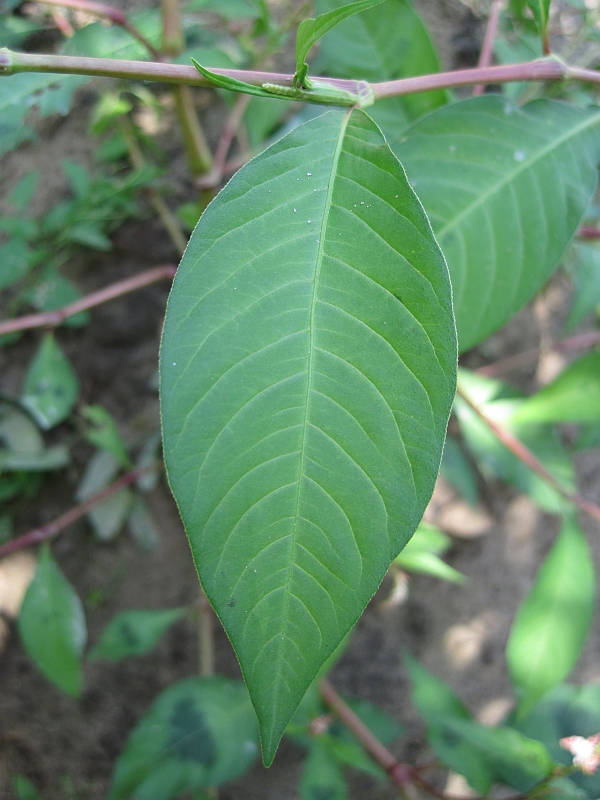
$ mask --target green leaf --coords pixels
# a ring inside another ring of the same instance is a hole
[[[551,426],[513,423],[512,418],[524,401],[518,393],[498,381],[487,379],[465,370],[460,370],[460,386],[488,417],[501,425],[519,439],[561,483],[567,491],[575,491],[574,469],[568,454]],[[472,453],[484,475],[500,478],[512,484],[528,495],[543,509],[555,513],[570,508],[570,504],[553,488],[507,449],[489,428],[458,395],[455,400],[455,409],[466,445]]]
[[[325,36],[321,42],[317,68],[320,73],[341,78],[379,82],[438,72],[440,67],[438,56],[421,19],[406,0],[389,0],[381,7],[375,8],[345,21]],[[447,102],[447,94],[444,89],[379,100],[368,112],[381,128],[388,141],[397,140],[411,121]],[[315,9],[320,15],[342,7],[345,0],[316,0]]]
[[[527,4],[532,13],[544,47],[544,53],[548,52],[547,34],[550,6],[550,0],[527,0]]]
[[[134,501],[134,494],[128,489],[123,489],[95,506],[88,512],[87,517],[99,541],[110,541],[118,535],[129,515]],[[100,450],[89,461],[77,491],[76,498],[79,502],[83,502],[107,486],[119,472],[119,464],[113,455],[105,450]]]
[[[479,495],[476,476],[472,467],[460,446],[452,436],[447,435],[442,458],[440,472],[445,481],[455,488],[464,499],[473,506],[477,504]]]
[[[0,450],[0,471],[8,470],[48,471],[61,468],[69,464],[70,458],[68,449],[62,445],[54,445],[44,450],[32,453],[17,451],[8,451]]]
[[[406,652],[404,662],[410,677],[412,699],[427,724],[428,743],[440,759],[449,767],[465,777],[469,784],[481,794],[487,794],[493,782],[493,771],[485,755],[476,747],[452,731],[450,726],[453,721],[470,721],[471,717],[467,709],[448,686],[429,672]]]
[[[243,93],[260,97],[271,97],[270,93],[261,87],[250,84],[240,80],[216,73],[204,67],[195,59],[191,58],[192,63],[199,73],[203,77],[219,88],[240,93]]]
[[[431,494],[438,468],[454,385],[455,342],[446,269],[422,209],[377,127],[362,111],[328,113],[296,129],[240,170],[205,212],[193,233],[169,298],[161,355],[162,413],[166,463],[202,583],[236,650],[259,719],[265,763],[270,763],[286,725],[318,670],[361,614],[390,564],[415,530]]]
[[[50,311],[59,309],[79,299],[81,294],[73,282],[61,275],[54,265],[50,264],[41,274],[33,287],[21,295],[24,300],[40,311]],[[86,324],[89,320],[89,311],[82,311],[64,320],[62,324],[68,327],[78,327]]]
[[[296,40],[296,72],[294,82],[299,87],[310,88],[310,83],[307,78],[308,65],[304,62],[309,52],[319,39],[345,19],[380,4],[384,0],[362,0],[336,8],[315,18],[309,18],[301,22],[298,28]]]
[[[560,738],[576,735],[588,737],[600,732],[600,685],[594,684],[575,686],[562,684],[549,691],[526,715],[512,720],[511,725],[528,737],[543,742],[554,761],[566,766],[572,764],[572,755],[559,745]],[[594,800],[600,796],[600,773],[589,776],[577,771],[570,774],[569,779],[586,794],[589,800]]]
[[[450,547],[451,541],[449,537],[434,526],[421,522],[412,538],[393,562],[405,569],[430,575],[456,583],[463,583],[466,577],[444,562],[438,557]]]
[[[567,366],[559,376],[523,403],[513,417],[513,421],[520,423],[568,422],[591,423],[600,421],[600,352],[591,352]]]
[[[60,348],[52,334],[46,334],[43,339],[36,354],[27,371],[21,397],[21,403],[34,417],[41,428],[47,430],[57,425],[69,416],[79,396],[79,382],[68,359]]]
[[[133,796],[138,800],[169,800],[186,790],[219,785],[240,775],[246,771],[258,753],[258,736],[256,719],[243,683],[219,677],[208,678],[189,678],[171,686],[161,694],[130,735],[124,750],[118,758],[108,796],[109,800],[125,800]]]
[[[319,735],[319,740],[326,746],[332,756],[340,763],[351,767],[354,769],[372,776],[378,780],[385,780],[387,776],[384,770],[375,763],[367,754],[362,746],[358,743],[344,740],[334,735],[326,734]]]
[[[33,170],[24,175],[24,176],[15,186],[12,190],[9,196],[8,201],[11,205],[17,208],[20,212],[24,212],[31,201],[35,192],[39,179],[39,171]]]
[[[153,551],[159,543],[159,531],[154,519],[147,506],[141,497],[137,496],[134,500],[131,510],[127,519],[127,527],[132,537],[140,549],[149,552]]]
[[[337,759],[333,754],[322,737],[317,737],[312,744],[304,766],[300,782],[300,797],[304,800],[345,800],[347,796],[346,783]]]
[[[566,267],[574,286],[572,305],[565,324],[565,332],[572,332],[579,324],[583,320],[600,306],[600,248],[594,246],[577,243],[572,245],[573,258],[567,261]]]
[[[53,559],[48,546],[43,544],[34,578],[24,597],[19,616],[19,632],[26,650],[43,674],[65,692],[74,697],[80,697],[83,679],[81,659],[87,635],[83,606],[73,588],[66,579]]]
[[[16,237],[11,239],[0,247],[0,262],[1,266],[0,275],[0,290],[8,288],[23,278],[26,274],[32,265],[31,252],[29,247],[24,239]]]
[[[19,774],[15,776],[13,783],[15,792],[17,796],[18,800],[42,800],[34,785],[28,778]]]
[[[91,650],[88,655],[89,660],[104,658],[114,661],[118,661],[128,656],[144,654],[153,648],[165,631],[175,622],[182,618],[186,611],[183,607],[173,609],[149,610],[133,610],[121,612],[115,616],[104,630],[98,642]]]
[[[530,739],[512,727],[488,727],[466,719],[451,719],[446,722],[447,727],[488,759],[494,774],[495,780],[505,783],[523,793],[529,792],[534,786],[551,775],[554,765],[552,758],[543,744],[535,739]]]
[[[92,444],[111,454],[121,466],[127,468],[131,467],[131,463],[115,421],[111,414],[103,407],[99,405],[85,406],[81,409],[82,416],[92,425],[85,430],[85,438]]]
[[[539,100],[518,109],[500,96],[486,95],[439,109],[414,125],[393,148],[425,208],[449,266],[460,347],[463,351],[477,344],[502,325],[536,293],[554,271],[579,224],[595,188],[597,176],[596,165],[600,157],[599,108],[581,109],[560,102]]]
[[[519,695],[519,714],[526,714],[539,698],[565,678],[576,663],[586,639],[593,615],[595,591],[595,575],[593,561],[584,535],[572,519],[564,523],[561,533],[541,566],[533,586],[517,612],[509,637],[506,654],[510,676]]]

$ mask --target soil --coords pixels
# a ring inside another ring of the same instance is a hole
[[[411,574],[408,597],[402,604],[389,604],[390,580],[386,581],[359,622],[350,647],[330,677],[340,691],[375,703],[405,726],[408,732],[391,747],[398,759],[420,764],[430,759],[421,722],[411,703],[400,652],[407,648],[438,676],[450,683],[481,722],[497,723],[513,702],[504,660],[504,649],[511,621],[558,529],[559,520],[540,512],[530,500],[497,483],[483,488],[481,505],[473,510],[440,480],[426,517],[454,535],[447,561],[469,578],[463,587]],[[198,672],[198,643],[195,625],[185,620],[176,624],[149,654],[114,664],[104,661],[86,663],[84,694],[79,702],[69,698],[44,679],[21,648],[13,620],[5,637],[0,627],[0,798],[12,798],[12,776],[18,772],[31,778],[45,800],[99,800],[105,797],[112,767],[131,729],[163,687]],[[155,551],[143,554],[126,533],[110,544],[98,545],[85,521],[78,522],[56,539],[52,551],[86,605],[90,642],[94,644],[105,625],[121,609],[162,608],[194,603],[198,596],[197,579],[177,509],[164,480],[146,498],[161,534]],[[102,403],[116,418],[126,441],[135,442],[158,426],[158,397],[153,385],[167,286],[158,284],[95,309],[87,328],[59,330],[60,341],[81,378],[84,402]],[[85,131],[94,88],[85,88],[69,118],[54,117],[38,123],[40,138],[3,158],[2,177],[7,187],[33,167],[42,175],[35,211],[46,209],[69,191],[57,165],[64,156],[89,165],[94,157]],[[84,293],[177,257],[158,221],[129,221],[113,237],[113,252],[80,255],[70,269]],[[559,276],[539,298],[468,359],[472,367],[557,339],[567,307],[568,284]],[[468,7],[453,0],[428,1],[420,6],[448,67],[463,66],[476,60],[482,27]],[[296,797],[304,752],[285,740],[270,770],[257,765],[246,775],[220,789],[220,800],[291,800]],[[48,478],[38,498],[19,516],[17,534],[53,519],[71,506],[81,471],[93,450],[80,442],[74,448],[74,465],[59,476]],[[39,332],[30,332],[15,346],[0,350],[1,389],[16,394],[39,339]],[[2,607],[2,586],[11,582],[16,594],[31,571],[32,555],[22,553],[0,563],[0,607],[9,621],[16,611],[7,600]],[[194,197],[177,140],[162,137],[172,169],[172,206]],[[600,453],[596,449],[577,458],[579,485],[584,496],[600,504]],[[600,622],[598,618],[573,678],[577,682],[600,681]],[[351,800],[390,800],[398,795],[390,785],[351,773]],[[506,376],[528,391],[557,365],[545,359]],[[238,678],[237,661],[222,630],[216,630],[216,671]],[[213,148],[223,111],[210,104],[202,116]],[[600,525],[582,517],[596,560],[600,566]],[[467,790],[454,779],[452,786],[462,795]],[[66,425],[56,435],[70,432]]]

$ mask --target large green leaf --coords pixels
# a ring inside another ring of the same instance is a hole
[[[83,605],[53,559],[48,546],[44,545],[41,549],[36,572],[24,598],[19,617],[19,631],[25,648],[45,676],[70,695],[78,697],[81,692],[83,677],[81,661],[87,635]]]
[[[402,140],[392,145],[428,214],[450,270],[460,347],[461,351],[470,348],[498,328],[536,293],[558,264],[593,194],[597,176],[596,165],[600,155],[600,109],[594,108],[584,110],[558,102],[537,101],[519,109],[501,97],[488,95],[441,108],[414,125]]]
[[[161,352],[162,418],[168,475],[183,517],[202,584],[233,642],[260,721],[264,759],[270,764],[282,732],[317,671],[363,611],[391,562],[415,530],[430,496],[438,469],[455,378],[455,339],[447,272],[426,218],[399,165],[371,119],[359,111],[331,112],[298,127],[241,170],[205,212],[192,236],[170,295]]]
[[[197,790],[211,786],[216,786],[241,774],[248,768],[258,753],[258,740],[256,719],[245,688],[241,682],[218,677],[208,678],[189,678],[172,685],[161,694],[130,735],[122,753],[117,761],[108,798],[112,800],[127,800],[135,796],[136,800],[169,800],[190,789]]]
[[[520,695],[519,706],[520,714],[528,711],[539,698],[563,679],[576,663],[587,636],[594,608],[595,583],[594,565],[584,535],[573,521],[566,521],[560,535],[540,569],[535,582],[516,615],[508,640],[506,656],[512,680]]]
[[[440,66],[436,52],[421,19],[406,0],[387,0],[385,4],[344,21],[321,40],[319,60],[317,66],[321,73],[336,77],[379,82],[438,72]],[[442,90],[390,98],[379,101],[368,111],[388,138],[398,138],[410,122],[445,103],[448,95]],[[316,0],[315,7],[319,15],[344,6],[344,0]]]

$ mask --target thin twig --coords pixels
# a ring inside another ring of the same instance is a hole
[[[475,372],[486,377],[496,377],[505,373],[524,366],[536,361],[540,353],[540,348],[533,348],[476,369]],[[590,348],[600,343],[600,331],[596,330],[567,338],[558,342],[550,348],[551,352],[567,353]]]
[[[478,68],[490,67],[493,54],[493,47],[497,32],[500,14],[503,4],[503,0],[493,0],[491,7],[481,51],[478,63]],[[478,84],[473,87],[472,96],[478,96],[483,94],[485,88],[484,84]]]
[[[213,161],[212,155],[199,120],[194,104],[191,86],[174,86],[172,91],[175,103],[175,108],[182,134],[189,166],[193,176],[197,178],[204,175],[212,169]]]
[[[67,527],[85,515],[93,508],[118,492],[137,481],[140,476],[148,471],[162,468],[162,461],[158,461],[130,471],[121,476],[107,487],[93,495],[84,502],[60,516],[52,522],[32,530],[27,533],[15,538],[0,546],[0,559],[12,553],[54,537]]]
[[[43,4],[69,8],[79,10],[102,17],[118,25],[126,30],[146,48],[153,58],[160,60],[161,54],[152,44],[135,26],[131,24],[126,16],[120,9],[90,0],[36,0]]]
[[[242,120],[252,96],[243,94],[237,98],[223,128],[215,154],[211,171],[207,174],[200,178],[197,182],[198,187],[202,189],[208,189],[216,187],[221,181],[225,170],[227,156],[232,143],[242,121]]]
[[[61,308],[50,311],[20,317],[0,323],[0,335],[40,327],[54,327],[60,325],[64,320],[81,312],[121,296],[162,280],[172,280],[177,268],[173,265],[165,265],[148,270],[135,276],[112,284],[79,299]]]
[[[577,494],[566,489],[560,482],[517,437],[486,415],[484,411],[465,394],[459,387],[456,392],[462,399],[485,424],[502,444],[508,449],[523,463],[559,493],[563,498],[572,503],[593,518],[600,521],[600,508],[596,505]]]

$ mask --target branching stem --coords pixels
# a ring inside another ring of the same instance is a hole
[[[503,0],[493,0],[491,7],[481,51],[478,63],[478,68],[485,68],[490,66],[492,59],[494,42],[497,32],[500,15],[503,4]],[[478,96],[483,94],[485,88],[483,84],[477,84],[473,87],[472,96]]]

